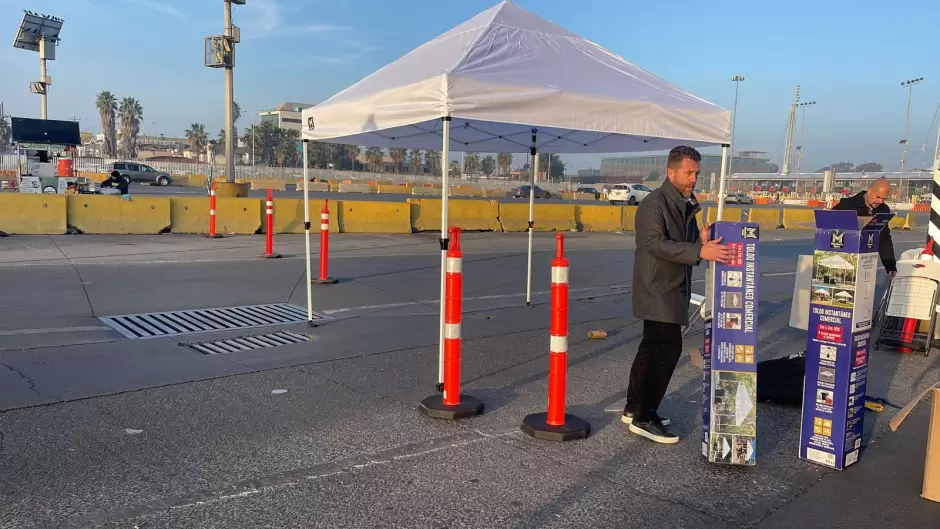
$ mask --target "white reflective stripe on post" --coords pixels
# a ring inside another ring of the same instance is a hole
[[[445,324],[444,335],[445,339],[461,339],[461,323],[449,323]]]
[[[270,215],[273,214],[273,207],[270,207],[266,208],[266,214]]]
[[[329,214],[327,213],[321,213],[321,221],[329,221]]]
[[[557,353],[568,353],[568,336],[556,336],[552,335],[550,343],[550,352]]]
[[[266,201],[266,206],[269,208],[273,207],[273,201]]]
[[[462,274],[462,258],[447,257],[446,272],[453,274]]]
[[[210,215],[214,216],[215,214],[216,216],[216,212],[215,209],[210,209]]]
[[[555,284],[568,284],[569,275],[569,271],[568,267],[552,267],[551,282]]]
[[[329,224],[327,223],[321,223],[321,231],[328,231],[329,229]]]
[[[216,194],[215,190],[211,190],[210,192],[210,196],[215,196]]]

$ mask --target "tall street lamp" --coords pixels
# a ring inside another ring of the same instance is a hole
[[[901,87],[907,87],[909,92],[908,99],[905,132],[905,136],[903,142],[903,146],[900,164],[899,191],[899,198],[901,198],[904,187],[904,173],[905,159],[908,145],[910,113],[913,86],[923,81],[923,77],[908,80],[901,83]]]
[[[730,141],[731,161],[730,165],[732,174],[734,171],[733,164],[735,143],[734,145],[737,110],[739,88],[740,82],[745,81],[745,77],[740,75],[736,75],[731,78],[731,81],[735,83],[735,95],[732,116],[732,121]]]

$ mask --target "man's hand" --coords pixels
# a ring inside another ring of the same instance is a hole
[[[889,280],[889,281],[894,279],[896,275],[896,271],[889,271],[891,272],[887,272],[887,276]]]
[[[709,241],[710,233],[710,223],[706,223],[703,228],[700,232],[700,238],[703,245]]]
[[[731,251],[726,245],[720,245],[722,238],[718,238],[707,242],[703,244],[700,253],[700,258],[710,261],[726,264],[728,263],[732,256]]]

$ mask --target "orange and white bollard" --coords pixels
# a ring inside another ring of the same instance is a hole
[[[433,395],[420,402],[420,411],[431,418],[456,419],[471,417],[482,414],[484,404],[474,397],[460,394],[461,342],[462,298],[462,255],[459,242],[460,228],[452,227],[450,231],[451,237],[451,245],[446,257],[446,277],[444,346],[444,362],[443,393]]]
[[[209,232],[206,238],[222,238],[222,235],[216,232],[216,185],[214,181],[212,181],[209,194],[210,196],[209,225]]]
[[[259,257],[273,259],[281,258],[281,255],[273,252],[274,220],[274,208],[273,191],[270,189],[267,190],[266,207],[266,227],[265,231],[266,239],[266,246],[265,253]]]
[[[564,236],[559,232],[556,236],[556,258],[552,261],[551,282],[551,314],[548,398],[547,412],[531,414],[525,417],[521,426],[522,431],[535,438],[561,442],[587,438],[590,432],[590,424],[581,418],[565,413],[568,340],[569,263],[564,257]]]
[[[312,282],[319,284],[335,284],[338,282],[336,278],[329,277],[328,272],[329,236],[329,226],[330,222],[329,215],[328,200],[324,200],[324,204],[321,213],[320,238],[320,275],[319,279],[313,279]]]

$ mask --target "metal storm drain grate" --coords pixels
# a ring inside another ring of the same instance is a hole
[[[129,339],[144,339],[189,334],[244,329],[268,326],[303,323],[307,321],[306,309],[289,303],[256,305],[222,308],[146,313],[105,317],[99,318],[102,322]],[[327,319],[323,314],[313,313],[314,321]]]
[[[224,354],[250,350],[280,346],[305,342],[310,340],[309,336],[288,331],[276,331],[278,332],[194,343],[181,343],[180,345],[187,347],[197,352],[207,355]]]

